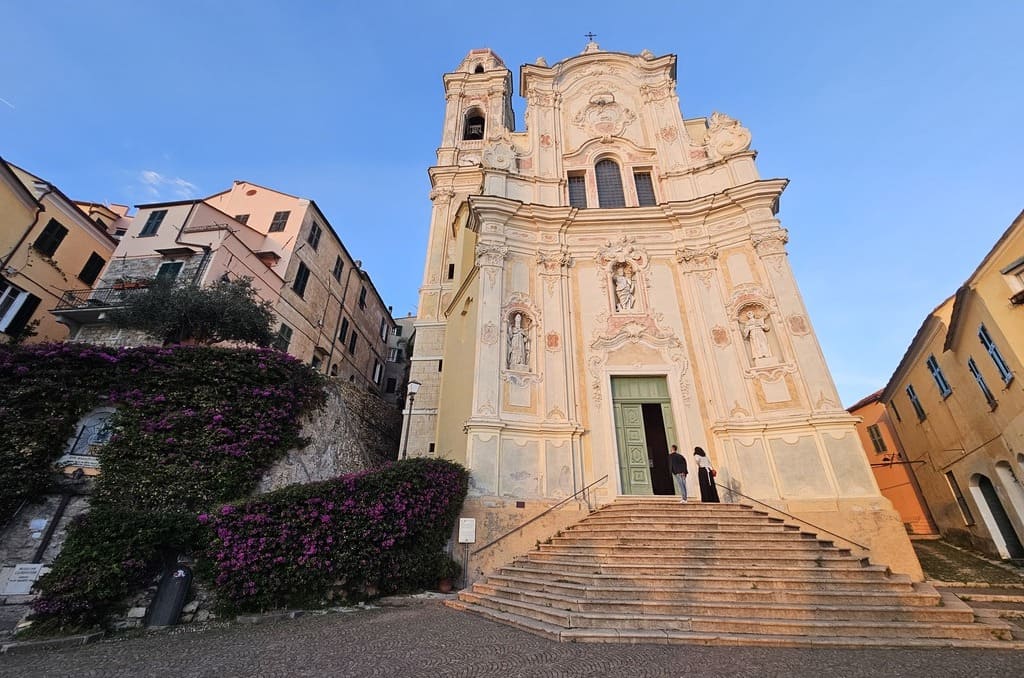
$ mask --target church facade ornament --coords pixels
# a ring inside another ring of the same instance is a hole
[[[751,135],[748,129],[742,126],[739,121],[719,112],[714,112],[709,121],[709,125],[705,137],[705,144],[708,150],[709,157],[713,160],[718,160],[748,150],[751,142]]]

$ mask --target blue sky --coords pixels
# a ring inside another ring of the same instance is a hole
[[[550,64],[581,52],[589,30],[605,50],[678,54],[678,93],[686,118],[724,111],[750,128],[762,176],[790,178],[779,216],[790,232],[790,260],[845,406],[884,385],[926,313],[956,290],[1024,205],[1020,167],[1024,151],[1024,53],[1018,46],[1024,3],[880,2],[516,2],[501,5],[447,1],[424,3],[54,1],[45,4],[0,0],[0,155],[54,182],[73,198],[133,204],[214,193],[240,178],[316,199],[355,257],[360,258],[397,316],[415,310],[429,219],[427,167],[434,162],[443,115],[442,73],[455,68],[470,48],[491,47],[506,61],[519,88],[518,67],[544,55]],[[517,123],[523,128],[523,101],[516,99]]]

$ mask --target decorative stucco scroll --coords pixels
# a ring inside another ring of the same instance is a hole
[[[763,233],[756,233],[751,235],[751,240],[759,256],[764,257],[772,255],[785,254],[785,245],[788,241],[788,231],[783,228],[779,228]]]
[[[739,121],[719,112],[714,112],[711,116],[705,138],[705,143],[707,147],[709,156],[713,161],[748,150],[751,142],[751,135],[748,129],[742,126]]]
[[[506,141],[498,141],[488,145],[483,151],[482,156],[482,163],[484,167],[508,171],[515,171],[516,167],[516,152],[514,146],[510,143]]]
[[[616,102],[615,96],[609,89],[605,91],[599,92],[590,97],[589,103],[572,118],[572,123],[592,136],[606,138],[621,136],[627,127],[636,120],[636,114],[628,108]]]

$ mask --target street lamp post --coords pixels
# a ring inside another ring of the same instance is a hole
[[[407,458],[407,449],[409,433],[411,426],[411,417],[415,396],[421,386],[420,382],[414,380],[409,382],[407,386],[408,400],[405,427],[405,433],[402,448],[402,452],[401,457],[403,460]]]

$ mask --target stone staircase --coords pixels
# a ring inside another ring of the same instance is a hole
[[[887,571],[823,539],[746,505],[687,503],[665,498],[622,498],[601,509],[461,593],[445,604],[563,641],[680,643],[797,646],[923,646],[1024,647],[1024,643],[1014,642],[1009,625],[997,618],[976,619],[970,607],[951,594],[939,594],[933,587]]]

